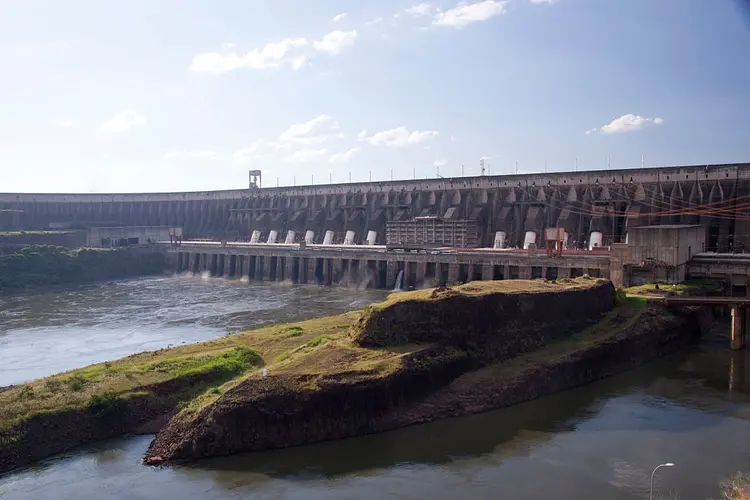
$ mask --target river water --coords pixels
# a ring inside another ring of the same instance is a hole
[[[0,478],[0,491],[10,484],[4,499],[224,499],[454,499],[648,499],[651,468],[669,460],[677,465],[658,470],[654,490],[665,499],[678,492],[681,499],[719,498],[718,481],[740,470],[750,471],[750,357],[747,351],[730,353],[727,339],[713,334],[699,345],[617,376],[573,390],[503,410],[416,426],[385,433],[301,447],[208,460],[185,467],[157,469],[139,465],[152,436],[130,437],[98,443]],[[383,297],[381,292],[311,287],[296,287],[181,278],[153,278],[113,283],[50,294],[3,298],[0,308],[0,386],[141,350],[211,338],[255,324],[317,316],[359,307]]]

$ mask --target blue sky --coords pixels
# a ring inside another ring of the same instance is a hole
[[[750,161],[750,12],[740,0],[484,0],[422,2],[393,0],[229,0],[205,1],[3,0],[0,4],[0,139],[1,191],[50,192],[115,192],[201,190],[245,187],[248,169],[262,169],[265,185],[320,183],[354,180],[405,178],[441,175],[479,174],[479,159],[485,157],[491,173],[532,172],[570,170],[578,157],[579,169],[613,168],[638,167],[644,153],[647,165],[720,163]]]

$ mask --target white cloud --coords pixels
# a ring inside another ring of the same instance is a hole
[[[437,159],[433,164],[434,166],[439,167],[447,165],[447,160],[445,159]]]
[[[132,110],[125,110],[118,113],[113,117],[102,125],[102,131],[118,133],[126,132],[136,127],[145,125],[147,121],[147,117],[139,112]]]
[[[470,4],[462,3],[452,9],[437,13],[433,19],[433,25],[461,28],[469,24],[476,22],[484,21],[492,17],[503,14],[505,10],[506,1],[496,0],[486,0]]]
[[[68,119],[64,119],[57,122],[56,121],[56,125],[61,128],[74,128],[75,124],[72,120]]]
[[[276,154],[279,149],[275,144],[263,141],[256,141],[248,147],[237,150],[233,155],[234,161],[241,164],[245,164],[252,163],[253,161],[270,157]]]
[[[245,54],[238,54],[234,52],[225,53],[211,52],[199,54],[195,56],[189,68],[192,71],[219,74],[244,68],[249,69],[256,69],[277,68],[287,64],[291,65],[295,70],[304,66],[307,60],[302,50],[310,44],[305,38],[292,38],[276,42],[269,43],[259,49],[255,49]]]
[[[304,38],[291,38],[267,44],[244,54],[231,51],[233,44],[225,44],[220,52],[208,52],[199,54],[194,57],[189,67],[190,71],[204,73],[220,74],[241,69],[254,69],[258,70],[288,66],[295,70],[300,69],[308,64],[310,58],[319,53],[325,53],[331,55],[337,55],[344,49],[353,45],[357,37],[357,32],[353,30],[346,32],[338,30],[326,34],[321,40],[310,41]]]
[[[585,131],[586,136],[592,134],[598,131],[604,134],[609,134],[622,133],[641,130],[650,126],[663,124],[664,120],[658,117],[652,118],[631,114],[626,114],[599,128],[600,129],[594,128]]]
[[[332,22],[334,22],[335,23],[340,21],[347,17],[347,14],[345,13],[340,13],[332,18]]]
[[[384,20],[383,19],[382,17],[377,17],[367,22],[364,24],[369,25],[375,25],[380,23]]]
[[[558,2],[558,0],[529,0],[534,4],[554,4]]]
[[[165,153],[164,158],[166,160],[173,160],[177,161],[190,160],[214,160],[218,159],[220,155],[216,152],[211,150],[196,150],[192,151],[184,150],[172,150]]]
[[[437,136],[440,132],[431,130],[423,131],[414,131],[410,132],[406,127],[402,126],[393,129],[377,132],[368,138],[366,130],[361,131],[358,135],[359,140],[365,141],[375,146],[401,147],[423,143],[428,141]]]
[[[353,148],[345,152],[333,154],[329,159],[329,162],[334,163],[346,163],[350,161],[355,155],[362,150],[359,148]]]
[[[282,145],[301,144],[319,144],[331,138],[343,138],[338,121],[326,114],[322,114],[306,122],[293,125],[279,135],[278,140]]]
[[[285,161],[292,163],[303,163],[312,162],[318,160],[327,154],[328,151],[323,148],[321,149],[302,149],[291,154],[282,159]]]
[[[436,10],[434,6],[428,3],[423,2],[412,6],[404,10],[405,14],[415,17],[422,17],[431,16],[432,12]]]
[[[321,40],[313,42],[314,48],[318,51],[333,55],[340,53],[344,49],[353,45],[358,35],[356,31],[354,30],[347,32],[337,30],[327,34]]]

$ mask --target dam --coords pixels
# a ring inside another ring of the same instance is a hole
[[[750,248],[750,163],[629,169],[489,176],[264,188],[251,179],[247,189],[199,192],[111,194],[0,194],[0,227],[27,230],[70,228],[89,231],[87,242],[104,242],[167,243],[165,234],[172,234],[168,251],[175,271],[209,272],[216,276],[323,284],[344,283],[386,288],[448,282],[495,279],[555,279],[586,275],[611,278],[614,283],[627,285],[659,280],[676,283],[689,277],[717,275],[748,291],[748,266],[731,256]]]
[[[0,193],[0,227],[15,224],[19,230],[103,226],[177,226],[184,229],[186,238],[208,238],[217,240],[250,241],[255,233],[258,242],[278,238],[282,242],[385,244],[388,222],[409,221],[417,217],[436,217],[446,221],[470,221],[476,230],[475,247],[523,247],[534,241],[540,247],[544,227],[564,227],[567,248],[585,249],[625,242],[631,227],[665,224],[698,224],[707,228],[706,251],[727,252],[750,247],[750,163],[737,164],[684,166],[634,169],[489,176],[264,188],[252,184],[244,189],[198,192],[119,194],[38,194]]]

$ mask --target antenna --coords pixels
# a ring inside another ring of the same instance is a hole
[[[485,174],[485,169],[484,158],[480,158],[480,168],[481,174],[479,175],[484,176]]]

